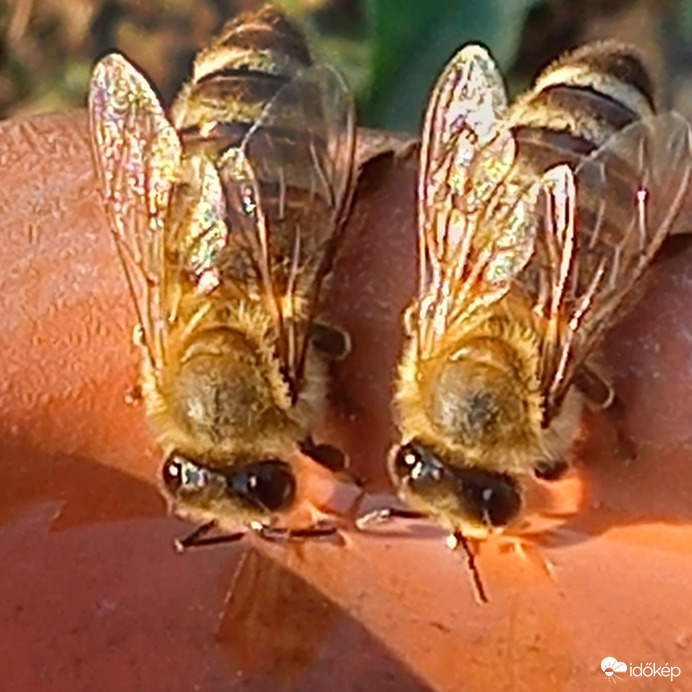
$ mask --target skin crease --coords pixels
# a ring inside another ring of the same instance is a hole
[[[141,408],[125,400],[137,381],[138,355],[130,340],[134,317],[100,203],[90,163],[84,112],[0,123],[0,225],[2,233],[0,407],[3,482],[0,486],[0,550],[6,557],[0,577],[0,668],[9,690],[90,690],[98,680],[107,689],[225,690],[330,689],[437,690],[533,689],[584,690],[603,683],[600,661],[608,655],[629,662],[681,666],[680,690],[692,663],[692,495],[690,438],[692,427],[692,251],[684,249],[656,263],[631,314],[606,336],[603,360],[625,405],[623,423],[638,453],[634,460],[622,457],[611,416],[587,411],[570,457],[575,469],[556,485],[529,483],[527,560],[500,540],[483,545],[477,561],[491,603],[478,607],[461,557],[446,550],[441,532],[432,523],[396,521],[364,533],[344,530],[344,546],[322,541],[278,546],[254,540],[175,555],[171,542],[191,527],[168,516],[155,485],[160,456],[147,429]],[[332,370],[332,404],[316,438],[341,446],[350,455],[352,471],[367,480],[361,512],[394,502],[383,464],[394,435],[389,405],[392,375],[401,339],[399,314],[416,289],[414,193],[417,151],[397,141],[365,139],[359,160],[394,146],[398,154],[373,158],[363,170],[345,242],[325,303],[340,325],[352,332],[353,352]],[[355,493],[320,470],[308,468],[311,496],[345,512]],[[548,577],[536,555],[553,563],[554,577]]]

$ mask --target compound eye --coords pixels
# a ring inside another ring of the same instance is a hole
[[[410,476],[416,466],[423,463],[422,457],[416,446],[412,444],[407,444],[398,448],[394,456],[392,467],[394,472],[397,477],[401,478]]]
[[[431,450],[414,440],[407,444],[400,447],[396,452],[391,462],[392,471],[399,481],[404,481],[415,486],[420,492],[425,486],[433,487],[440,483],[445,475],[444,466],[438,458]]]
[[[164,485],[171,494],[174,494],[181,490],[199,489],[205,485],[209,479],[206,471],[195,463],[177,452],[173,452],[164,463],[162,470],[162,477]]]
[[[477,478],[465,481],[467,496],[471,497],[472,503],[480,513],[480,519],[491,526],[498,527],[504,526],[517,516],[521,508],[521,497],[518,484],[511,476],[504,474],[479,474]]]
[[[276,460],[248,464],[234,473],[226,480],[230,489],[234,494],[247,500],[254,506],[273,512],[288,507],[295,499],[296,485],[295,478],[290,468],[286,463]]]

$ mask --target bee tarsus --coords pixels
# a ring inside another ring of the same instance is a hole
[[[585,364],[579,370],[575,375],[574,384],[590,403],[602,409],[606,409],[610,407],[614,404],[617,395],[615,390],[611,383],[606,380],[601,373]]]
[[[179,554],[191,548],[215,546],[238,542],[252,533],[269,542],[298,541],[307,539],[332,537],[338,533],[337,527],[318,523],[312,526],[294,529],[262,525],[250,528],[252,530],[212,536],[206,535],[216,527],[216,521],[211,521],[198,527],[182,538],[174,539],[174,547]]]
[[[311,325],[310,332],[310,338],[313,346],[331,360],[342,360],[351,352],[351,343],[349,334],[341,329],[322,323],[315,322]]]
[[[474,585],[474,592],[479,603],[488,603],[488,598],[477,567],[474,552],[467,538],[461,532],[457,531],[448,535],[445,542],[448,548],[453,552],[462,549],[466,557],[466,564]],[[398,507],[384,507],[369,512],[356,519],[356,527],[360,530],[366,530],[371,526],[397,519],[416,520],[430,519],[429,515],[424,512]]]
[[[384,507],[369,512],[357,518],[356,523],[356,527],[361,530],[365,530],[370,526],[375,525],[396,519],[407,519],[411,520],[426,519],[430,518],[426,513],[399,507]]]
[[[245,536],[246,532],[239,532],[231,534],[224,534],[216,536],[208,536],[206,535],[216,527],[216,521],[211,521],[199,526],[183,537],[174,539],[174,547],[177,552],[181,553],[190,548],[195,548],[236,542],[240,540]]]
[[[554,481],[562,478],[569,468],[569,463],[564,460],[552,460],[538,463],[534,469],[534,473],[537,478],[548,481]]]
[[[343,472],[347,470],[348,466],[348,458],[346,454],[337,447],[327,443],[317,443],[309,436],[299,444],[300,451],[307,456],[320,465],[334,472]]]

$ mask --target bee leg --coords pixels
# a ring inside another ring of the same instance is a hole
[[[186,536],[174,540],[174,546],[177,552],[183,553],[187,548],[224,544],[238,541],[245,536],[245,532],[205,537],[215,526],[215,521],[210,521],[196,528]]]
[[[615,427],[620,455],[626,459],[634,459],[637,455],[635,445],[625,426],[624,415],[624,404],[610,383],[605,380],[599,373],[586,366],[582,366],[577,373],[574,382],[578,388],[587,398],[589,402],[605,410],[610,417]]]
[[[545,460],[538,463],[533,470],[536,477],[542,480],[551,481],[558,480],[565,474],[569,467],[568,461],[560,460],[555,460],[551,461]]]
[[[405,519],[427,519],[428,515],[419,511],[393,507],[385,507],[367,513],[356,519],[356,528],[360,530],[365,530],[368,526],[388,521],[396,518]]]
[[[332,445],[325,443],[315,443],[311,436],[299,444],[300,451],[317,463],[326,468],[337,476],[341,480],[355,485],[360,488],[364,487],[364,481],[360,478],[354,475],[349,469],[348,456],[340,449]]]
[[[317,322],[313,322],[310,326],[310,340],[313,346],[326,357],[331,360],[341,360],[347,356],[351,350],[351,341],[350,336],[347,332],[332,326]]]
[[[625,411],[625,407],[622,401],[619,397],[615,396],[613,401],[607,412],[608,416],[610,417],[615,429],[619,456],[623,459],[630,461],[636,459],[637,455],[636,445],[634,441],[626,428],[626,424],[624,415]]]
[[[315,443],[310,436],[300,443],[299,448],[301,452],[322,466],[333,472],[339,472],[343,471],[347,468],[348,464],[347,456],[338,448],[326,443]]]
[[[481,604],[487,604],[489,600],[478,570],[475,559],[475,555],[466,537],[460,531],[456,531],[447,537],[447,545],[452,551],[456,551],[461,547],[466,556],[466,562],[467,568],[472,578],[476,600]]]
[[[297,529],[281,528],[263,525],[256,529],[258,535],[265,540],[272,542],[291,540],[300,540],[308,538],[317,538],[330,537],[335,535],[339,532],[336,526],[317,522],[313,526]]]
[[[614,389],[610,383],[599,373],[586,365],[582,365],[577,372],[574,379],[574,383],[590,403],[603,409],[606,409],[613,405],[616,398],[616,394]]]

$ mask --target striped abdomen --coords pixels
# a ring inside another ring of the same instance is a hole
[[[279,90],[288,83],[300,72],[311,65],[312,61],[303,36],[279,10],[267,5],[256,13],[243,14],[229,22],[208,47],[200,51],[195,57],[192,79],[182,88],[172,108],[172,120],[188,152],[200,148],[219,153],[231,146],[237,146]]]
[[[315,157],[325,157],[326,143],[321,137],[325,128],[318,84],[311,82],[312,60],[303,35],[278,8],[266,6],[257,12],[245,14],[228,23],[210,45],[196,55],[191,79],[177,96],[171,115],[188,157],[201,156],[216,161],[228,148],[243,146],[259,190],[263,215],[270,235],[270,269],[276,290],[283,295],[292,280],[292,266],[297,263],[303,267],[302,278],[310,280],[309,258],[319,256],[327,208],[318,218],[318,229],[311,229],[305,218],[306,197],[314,180]],[[237,248],[232,235],[224,250],[224,274],[239,284],[254,278],[246,240],[239,239]],[[228,208],[227,224],[232,228],[238,224],[238,209]],[[321,202],[311,199],[307,202],[314,207]],[[222,182],[229,171],[220,170]],[[252,128],[252,141],[244,141]]]
[[[654,87],[649,74],[635,48],[613,41],[607,41],[587,45],[562,57],[539,74],[533,87],[513,104],[507,116],[507,123],[516,138],[518,149],[515,172],[522,179],[529,181],[557,164],[568,164],[575,170],[584,157],[602,148],[617,132],[655,114]],[[621,246],[630,233],[635,220],[635,196],[643,177],[643,171],[637,168],[637,158],[630,150],[618,152],[615,148],[602,155],[603,168],[592,167],[577,178],[581,262],[598,261],[605,247],[615,248]],[[593,234],[601,248],[596,250],[586,237]],[[636,137],[625,148],[632,148]]]
[[[571,151],[579,155],[584,155],[601,146],[616,132],[639,119],[654,114],[655,108],[652,81],[640,57],[632,47],[612,41],[606,41],[587,45],[562,57],[539,74],[532,89],[518,99],[510,110],[507,119],[519,144],[519,154],[534,170],[543,171],[558,163],[567,162],[564,157]]]

